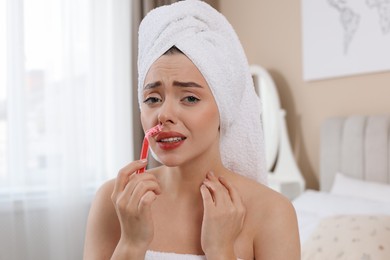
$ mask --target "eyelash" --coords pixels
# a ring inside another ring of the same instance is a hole
[[[162,102],[160,101],[162,100],[156,97],[150,97],[146,98],[143,102],[143,103],[148,104],[154,104],[158,102]]]
[[[191,104],[195,104],[199,102],[200,100],[200,99],[194,96],[188,96],[184,98],[183,97],[182,101],[185,101]],[[189,100],[192,99],[192,101]]]
[[[195,104],[199,102],[200,100],[200,99],[194,96],[185,96],[181,101],[191,104]],[[151,105],[163,101],[159,98],[155,97],[147,97],[143,102],[143,103]]]

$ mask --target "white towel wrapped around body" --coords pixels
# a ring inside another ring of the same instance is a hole
[[[139,102],[142,103],[142,89],[146,75],[153,62],[173,46],[177,47],[195,64],[206,80],[215,98],[220,113],[220,148],[223,165],[235,172],[265,184],[267,176],[266,172],[263,133],[261,119],[261,106],[259,97],[256,95],[246,56],[236,33],[224,16],[207,4],[199,0],[185,0],[170,5],[157,8],[148,13],[141,23],[139,33],[138,70],[139,74],[138,83]]]
[[[206,257],[203,255],[180,254],[164,252],[148,251],[147,251],[145,256],[145,260],[206,260]]]
[[[206,260],[206,257],[203,255],[180,254],[164,252],[151,251],[147,251],[145,256],[145,260]],[[237,260],[241,260],[239,257]]]

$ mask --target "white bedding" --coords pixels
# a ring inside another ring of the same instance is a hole
[[[373,215],[377,214],[386,215],[390,215],[390,203],[373,200],[337,195],[311,190],[307,190],[292,202],[297,212],[301,243],[302,244],[309,238],[310,234],[314,231],[318,224],[323,218],[335,215],[360,214],[366,215],[368,214]]]

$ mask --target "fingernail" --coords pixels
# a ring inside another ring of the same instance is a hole
[[[147,159],[142,159],[138,161],[140,161],[140,163],[146,163],[147,161]]]
[[[202,185],[205,186],[207,186],[209,181],[207,180],[208,179],[204,180]]]

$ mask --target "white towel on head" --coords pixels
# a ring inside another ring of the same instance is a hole
[[[185,0],[170,5],[157,8],[148,13],[141,23],[139,30],[139,42],[138,65],[139,78],[138,84],[139,102],[142,103],[142,89],[146,74],[153,62],[174,45],[181,50],[198,68],[206,80],[215,98],[220,114],[220,129],[221,133],[220,144],[221,155],[224,166],[235,172],[263,183],[267,183],[263,134],[261,122],[261,109],[260,100],[255,92],[246,56],[239,40],[233,28],[224,16],[207,4],[199,0]]]

